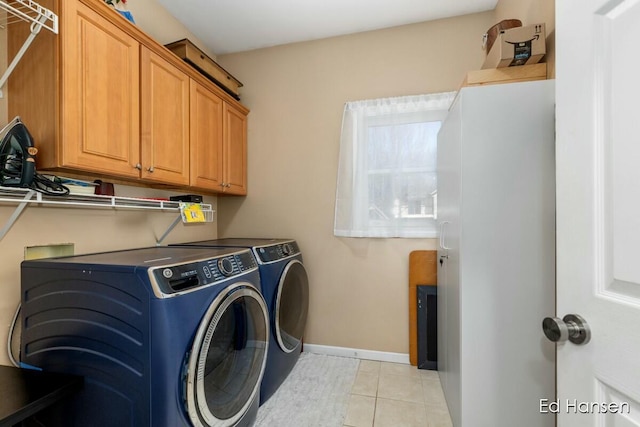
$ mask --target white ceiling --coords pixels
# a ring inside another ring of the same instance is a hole
[[[218,55],[296,42],[354,33],[491,10],[495,8],[497,0],[268,0],[158,0],[170,13],[180,21],[213,52]]]

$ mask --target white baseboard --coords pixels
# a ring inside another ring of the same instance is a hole
[[[376,351],[350,348],[329,346],[304,343],[302,351],[317,354],[337,356],[355,358],[369,360],[388,362],[406,364],[410,364],[409,354]]]

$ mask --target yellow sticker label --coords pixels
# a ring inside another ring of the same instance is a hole
[[[180,209],[183,221],[183,222],[188,223],[193,223],[206,222],[205,215],[200,204],[194,203],[186,203],[182,202],[180,205]]]

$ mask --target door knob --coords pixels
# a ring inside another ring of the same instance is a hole
[[[563,342],[567,340],[577,345],[586,344],[590,341],[591,333],[589,326],[581,316],[574,314],[566,314],[563,319],[555,317],[547,317],[543,319],[542,326],[544,334],[550,341],[557,342]]]

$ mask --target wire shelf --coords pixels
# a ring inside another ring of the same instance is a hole
[[[58,35],[58,18],[56,14],[31,0],[0,0],[0,10],[5,12],[0,19],[0,27],[5,28],[10,24],[23,21],[31,23],[30,28],[30,33],[27,37],[22,46],[18,51],[0,79],[0,97],[4,96],[1,91],[9,77],[35,38],[43,27],[48,29]]]
[[[192,204],[174,201],[151,199],[83,194],[72,194],[65,196],[56,196],[40,193],[30,189],[4,187],[0,187],[0,204],[11,204],[18,205],[0,232],[1,241],[27,206],[31,204],[67,207],[120,209],[153,210],[178,213],[178,216],[161,237],[156,241],[159,245],[178,223],[208,223],[214,220],[214,211],[211,204],[195,204],[198,209],[194,218],[187,214]]]
[[[8,203],[12,204],[24,202],[47,205],[69,206],[93,208],[109,208],[132,209],[160,210],[180,212],[181,207],[180,202],[155,199],[135,198],[115,196],[96,195],[86,194],[72,194],[65,196],[54,196],[41,193],[28,189],[4,187],[0,187],[0,203]],[[212,204],[200,204],[202,211],[213,213]]]
[[[5,28],[11,24],[23,21],[29,22],[33,25],[46,28],[57,35],[58,31],[58,19],[57,15],[48,9],[43,7],[36,2],[31,0],[0,0],[0,10],[6,11],[6,16],[0,17],[0,28]],[[33,32],[34,27],[31,28]]]

